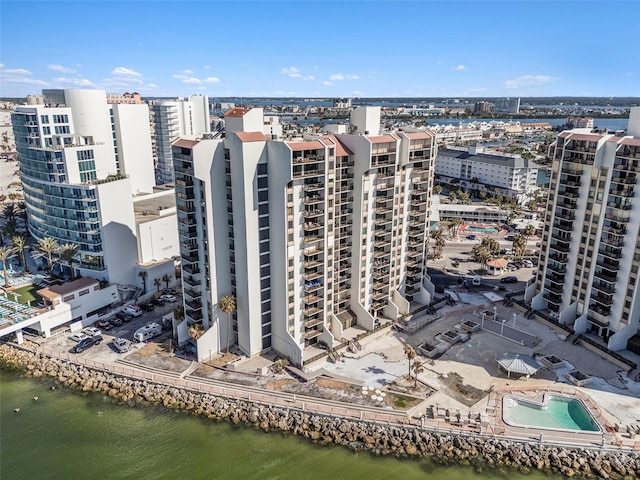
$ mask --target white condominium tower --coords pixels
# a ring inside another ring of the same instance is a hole
[[[77,266],[82,274],[115,282],[134,283],[132,266],[138,261],[132,196],[151,192],[155,184],[148,109],[146,104],[108,104],[105,90],[68,89],[64,90],[43,90],[44,104],[17,108],[11,116],[19,159],[30,233],[37,239],[53,236],[59,245],[70,243],[78,246]]]
[[[181,136],[190,135],[199,135],[211,131],[209,116],[209,97],[205,95],[192,95],[187,99],[179,98],[175,100],[160,100],[155,102],[152,107],[156,144],[157,161],[156,170],[156,181],[158,185],[173,183],[174,179],[171,143]]]
[[[342,134],[311,137],[295,141],[271,140],[264,135],[263,109],[234,108],[225,115],[225,138],[208,140],[179,139],[173,146],[186,320],[177,327],[180,342],[188,341],[188,326],[202,321],[205,332],[196,340],[200,360],[234,345],[246,356],[272,349],[300,366],[320,351],[307,348],[320,342],[331,348],[355,336],[354,331],[373,330],[382,319],[395,319],[432,300],[433,285],[425,278],[426,242],[435,151],[435,135],[426,132],[378,134],[381,127],[372,125],[372,119],[379,118],[379,108],[369,108],[369,116],[356,109],[352,119],[353,130],[364,134]],[[232,294],[237,300],[237,308],[229,317],[217,307],[220,297]]]
[[[599,337],[603,345],[614,351],[627,348],[629,339],[638,334],[640,318],[640,186],[640,106],[631,110],[626,136],[593,134],[588,130],[571,130],[560,133],[552,148],[553,161],[549,199],[545,221],[540,265],[536,285],[537,294],[532,300],[532,307],[537,310],[551,310],[561,323],[569,325],[578,333],[589,333]]]

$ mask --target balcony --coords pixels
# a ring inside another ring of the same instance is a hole
[[[319,266],[323,265],[323,262],[319,260],[313,260],[311,261],[307,261],[303,262],[303,265],[305,269],[309,269],[318,267]]]
[[[637,177],[634,175],[627,175],[623,176],[616,176],[611,179],[612,183],[615,183],[625,185],[635,185],[637,182]]]
[[[563,220],[555,220],[553,224],[553,227],[558,229],[562,231],[571,232],[573,231],[573,223],[569,221]]]
[[[378,191],[386,191],[391,190],[394,188],[393,183],[387,184],[388,183],[385,183],[381,184],[377,184],[374,188]]]
[[[563,293],[564,289],[561,285],[553,284],[549,283],[545,283],[544,288],[545,290],[556,294],[560,296]]]
[[[385,269],[374,269],[372,273],[372,278],[376,280],[382,280],[388,277],[389,275],[390,270],[387,268],[383,268]]]
[[[602,314],[597,313],[590,310],[587,316],[587,321],[600,327],[605,328],[609,326],[609,318]]]
[[[192,287],[200,287],[200,280],[194,278],[190,275],[183,275],[183,282]],[[186,293],[186,288],[185,291]]]
[[[322,253],[323,253],[323,249],[320,245],[315,247],[303,249],[303,255],[308,258],[314,257]]]
[[[305,283],[303,288],[305,293],[312,293],[320,290],[324,287],[323,286],[319,281],[314,281]]]
[[[617,282],[617,272],[612,273],[605,270],[599,269],[601,270],[596,270],[595,274],[595,277],[605,280],[607,282],[613,283]]]
[[[324,203],[324,199],[322,196],[318,195],[308,195],[303,198],[303,204],[306,205],[312,205]]]
[[[594,281],[592,285],[594,289],[609,295],[613,295],[615,292],[615,288],[613,283],[598,281]]]
[[[296,164],[306,164],[323,163],[325,159],[324,160],[324,156],[320,156],[315,154],[311,154],[309,155],[301,156],[297,156],[293,158],[293,163]]]
[[[565,280],[565,278],[564,274],[552,273],[553,274],[549,274],[544,278],[557,285],[563,285]]]
[[[613,235],[622,236],[626,235],[627,231],[625,226],[613,225],[606,225],[604,226],[603,227],[603,231]]]
[[[596,261],[596,265],[601,267],[611,272],[616,272],[618,271],[620,266],[620,262],[618,261],[612,261],[608,259],[603,258]]]
[[[306,331],[304,334],[304,336],[306,340],[310,340],[319,336],[323,333],[322,332],[321,330],[309,330],[311,331]]]
[[[202,308],[200,301],[190,300],[186,300],[185,298],[185,304],[189,307],[194,310],[194,311],[199,310]]]
[[[303,185],[303,191],[306,192],[312,192],[322,190],[324,189],[324,185],[321,183],[306,183],[304,184]]]
[[[189,297],[191,299],[195,300],[200,298],[201,296],[201,292],[186,288],[183,290],[184,292],[185,297]],[[198,287],[199,289],[199,284]]]
[[[415,258],[419,257],[424,253],[420,250],[414,249],[409,249],[406,254],[408,258]]]
[[[609,191],[610,195],[616,196],[624,198],[630,198],[634,197],[634,189],[632,188],[613,188]]]
[[[592,294],[590,298],[595,302],[597,302],[600,306],[609,311],[611,307],[613,304],[613,295]]]
[[[324,271],[320,271],[316,270],[318,271],[306,271],[303,273],[303,277],[305,281],[309,282],[320,278],[324,276]]]
[[[381,226],[386,225],[392,222],[392,217],[375,217],[373,224]]]
[[[387,305],[387,301],[379,301],[372,303],[371,306],[372,309],[377,311],[382,309]]]
[[[389,257],[391,252],[389,251],[374,249],[373,256],[374,258],[379,259],[387,257]]]
[[[303,217],[306,218],[314,218],[319,217],[324,215],[324,212],[320,210],[316,209],[312,210],[305,210],[303,213]]]
[[[599,254],[603,256],[613,260],[612,264],[613,263],[617,263],[620,259],[622,255],[621,254],[621,248],[600,248],[598,251]]]
[[[303,315],[306,317],[311,317],[323,311],[323,307],[312,307],[314,308],[310,308],[303,310]],[[320,318],[320,322],[322,321]]]
[[[388,295],[388,293],[384,292],[375,292],[374,294],[373,292],[372,298],[374,301],[378,301],[383,299],[387,297]]]
[[[566,243],[556,242],[558,243],[551,243],[550,248],[559,252],[565,253],[569,253],[570,249],[569,245]]]
[[[323,319],[321,318],[314,318],[316,319],[309,320],[305,322],[304,323],[304,327],[307,328],[312,328],[323,323]]]
[[[319,223],[315,222],[305,222],[303,226],[304,231],[307,232],[320,229],[321,228],[323,228],[323,225]]]
[[[379,195],[374,197],[376,204],[386,204],[390,202],[393,202],[393,197],[389,196],[381,196]]]
[[[543,293],[543,298],[549,302],[556,305],[561,305],[562,301],[562,297],[559,295],[552,293]]]

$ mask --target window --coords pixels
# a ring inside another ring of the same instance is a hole
[[[267,173],[268,167],[266,163],[262,163],[257,165],[257,171],[258,175],[267,175]]]
[[[49,116],[47,115],[41,115],[41,123],[44,124],[49,124]]]

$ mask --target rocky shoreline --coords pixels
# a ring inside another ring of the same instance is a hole
[[[36,353],[7,345],[0,345],[0,367],[22,370],[30,377],[52,377],[66,387],[101,393],[123,402],[145,402],[237,424],[244,424],[267,431],[277,431],[298,435],[319,443],[334,443],[360,451],[368,451],[374,454],[407,457],[428,456],[438,463],[469,465],[480,471],[486,468],[505,467],[525,472],[536,470],[549,473],[559,473],[568,477],[630,479],[640,477],[640,453],[612,452],[515,442],[499,438],[470,436],[427,431],[414,427],[395,426],[333,417],[296,410],[204,394],[161,384],[122,377],[50,357],[43,357]]]

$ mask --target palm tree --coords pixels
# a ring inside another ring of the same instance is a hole
[[[452,237],[457,237],[459,227],[464,223],[461,217],[454,217],[449,220],[449,227],[452,233]]]
[[[68,268],[69,266],[71,279],[72,281],[75,277],[73,266],[73,259],[77,256],[78,252],[78,246],[74,244],[68,243],[60,246],[60,257],[63,261],[67,262]]]
[[[146,281],[148,273],[145,271],[140,271],[138,274],[138,276],[142,279],[143,287],[143,295],[146,294]]]
[[[195,341],[197,341],[205,332],[203,325],[199,323],[194,323],[189,327],[188,331],[189,337]]]
[[[475,261],[481,263],[481,270],[486,270],[486,263],[492,259],[491,251],[490,253],[489,249],[481,245],[477,245],[473,247],[472,252]]]
[[[484,237],[481,242],[480,246],[486,248],[490,252],[492,256],[496,256],[500,253],[501,247],[499,243],[496,239],[489,237]]]
[[[412,360],[416,358],[417,354],[413,347],[409,346],[405,346],[407,347],[404,347],[404,352],[406,356],[409,361],[408,374],[408,378],[411,378],[411,374]]]
[[[157,289],[157,293],[160,293],[160,287],[162,282],[159,278],[155,278],[154,281],[154,287],[155,285]]]
[[[414,362],[412,369],[414,373],[414,389],[417,389],[418,374],[424,372],[424,368],[423,366],[425,362]]]
[[[162,277],[162,282],[163,280],[166,284],[166,289],[170,288],[169,287],[169,283],[171,282],[173,276],[166,274]]]
[[[436,230],[431,234],[431,238],[435,241],[433,245],[433,255],[435,259],[441,258],[443,250],[446,244],[443,234],[441,230]]]
[[[29,271],[26,261],[24,249],[26,246],[26,238],[20,235],[12,236],[12,242],[15,249],[19,256],[20,264],[24,267],[27,274]]]
[[[7,259],[12,258],[15,253],[15,249],[12,247],[4,246],[0,248],[0,262],[2,262],[3,269],[4,287],[7,288],[9,287],[8,279],[7,266]]]
[[[526,250],[526,239],[523,235],[519,234],[514,237],[514,238],[512,242],[513,247],[513,251],[516,256],[521,257],[523,256]]]
[[[528,239],[535,234],[535,227],[531,224],[529,224],[523,229],[522,234],[525,238],[525,243],[528,243]]]
[[[227,313],[228,317],[227,336],[227,344],[226,353],[229,353],[229,349],[230,339],[229,341],[231,326],[231,314],[236,308],[236,298],[232,295],[227,295],[222,297],[221,297],[218,303],[218,307],[222,312]]]
[[[56,240],[52,237],[46,237],[38,241],[38,246],[41,251],[47,255],[48,261],[49,269],[51,272],[53,265],[52,254],[58,250],[58,244]]]
[[[432,189],[432,193],[436,195],[439,195],[442,191],[442,186],[440,185],[434,185]]]
[[[183,305],[178,305],[174,308],[173,313],[173,317],[176,321],[180,322],[184,320],[185,316],[184,307]]]
[[[7,199],[7,196],[4,194],[0,194],[0,203],[4,203]]]

